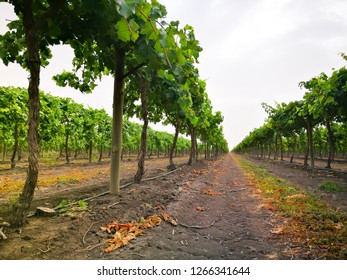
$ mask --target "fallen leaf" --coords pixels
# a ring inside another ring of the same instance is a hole
[[[205,189],[207,190],[202,190],[202,193],[210,196],[214,196],[221,195],[221,193],[213,190],[211,189]]]
[[[333,229],[336,230],[340,230],[344,229],[344,227],[343,223],[339,222],[336,226],[333,226]]]
[[[113,235],[111,239],[106,240],[107,248],[103,251],[107,252],[111,252],[115,250],[128,244],[132,240],[136,239],[136,235],[137,236],[145,234],[143,229],[154,227],[161,223],[161,219],[158,215],[154,215],[147,218],[148,219],[141,218],[139,223],[119,223],[115,221],[109,224],[105,227],[101,227],[101,230]]]
[[[165,207],[160,204],[159,204],[154,208],[158,209],[163,210],[164,208]]]
[[[269,204],[262,204],[258,206],[257,205],[257,209],[264,209],[272,211],[275,210],[274,206]]]
[[[302,194],[294,194],[296,195],[287,196],[286,198],[287,200],[296,199],[301,199],[306,198],[306,195]]]
[[[265,255],[268,259],[275,260],[279,259],[278,258],[278,254],[276,253],[272,253]]]
[[[276,229],[269,231],[273,234],[279,235],[284,234],[284,228],[281,227]]]
[[[153,205],[149,203],[145,203],[145,207],[151,210],[155,207]]]
[[[178,225],[176,221],[170,216],[165,212],[163,211],[161,211],[161,214],[164,220],[168,222],[174,226],[177,226]]]
[[[154,216],[149,216],[140,226],[140,228],[145,228],[143,229],[150,228],[160,225],[161,221],[162,221],[160,217],[157,215],[152,215]]]
[[[196,207],[196,210],[200,212],[205,211],[205,208],[201,207]]]

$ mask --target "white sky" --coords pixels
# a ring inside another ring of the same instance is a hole
[[[298,88],[298,83],[309,79],[323,72],[330,73],[332,68],[338,69],[347,63],[339,56],[339,52],[347,52],[347,0],[341,0],[159,0],[168,10],[168,20],[179,20],[182,25],[189,24],[195,28],[196,36],[204,50],[200,57],[200,77],[207,80],[207,90],[215,110],[222,111],[224,118],[224,132],[231,148],[238,144],[251,130],[262,125],[267,116],[261,106],[262,101],[274,106],[276,100],[278,103],[301,99],[304,93]],[[91,95],[84,95],[69,88],[56,87],[50,77],[70,67],[72,52],[62,47],[55,47],[50,65],[41,72],[41,89],[54,95],[67,96],[95,108],[104,108],[111,113],[113,83],[111,78],[105,78]],[[27,73],[17,66],[6,67],[0,62],[0,85],[27,86]],[[14,19],[10,5],[0,2],[0,34],[5,32],[6,19]]]

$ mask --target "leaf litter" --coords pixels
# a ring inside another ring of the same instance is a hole
[[[212,189],[205,189],[201,191],[203,194],[211,196],[216,196],[221,195],[221,193]]]
[[[127,245],[130,241],[134,240],[138,236],[146,234],[145,229],[153,228],[159,226],[163,220],[169,223],[174,226],[177,226],[177,222],[159,206],[158,208],[161,210],[160,216],[157,214],[150,216],[145,219],[141,218],[139,222],[121,223],[117,221],[111,222],[107,226],[99,228],[103,231],[107,232],[111,237],[110,239],[106,240],[106,248],[104,252],[108,253],[116,250],[122,247]]]

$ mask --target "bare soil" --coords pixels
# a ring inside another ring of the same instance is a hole
[[[262,203],[244,173],[234,160],[232,154],[228,154],[216,161],[201,161],[193,166],[182,165],[186,159],[179,160],[180,168],[175,172],[164,177],[123,188],[119,197],[106,194],[89,201],[89,211],[72,211],[51,217],[42,217],[34,216],[29,218],[29,224],[19,229],[8,228],[5,232],[8,238],[0,241],[0,259],[63,259],[67,260],[102,259],[252,259],[302,259],[309,255],[305,252],[299,251],[293,255],[292,246],[299,246],[284,236],[272,234],[271,231],[276,223],[280,223],[271,211],[257,206]],[[146,230],[146,234],[132,241],[128,245],[110,253],[104,253],[105,241],[109,238],[108,234],[100,230],[100,226],[104,226],[115,220],[126,223],[158,213],[158,205],[179,223],[176,227],[163,221],[160,226]],[[108,175],[102,175],[86,182],[64,186],[54,186],[36,191],[33,203],[33,210],[38,206],[54,207],[64,198],[75,201],[108,191]],[[317,176],[309,175],[305,170],[264,162],[255,161],[259,164],[263,164],[275,174],[296,182],[314,192]],[[167,160],[153,160],[146,163],[149,177],[166,171]],[[123,164],[122,174],[123,182],[131,180],[136,168],[136,161]],[[342,209],[346,200],[332,199],[332,204]],[[4,212],[0,212],[0,222],[8,220],[8,215]],[[346,178],[337,176],[332,179],[346,183]],[[329,198],[323,192],[319,192],[321,198]],[[58,166],[53,171],[62,172]],[[326,179],[329,173],[321,176]],[[5,204],[4,199],[0,203]]]

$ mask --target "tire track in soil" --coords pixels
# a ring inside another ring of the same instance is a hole
[[[289,258],[282,253],[287,246],[276,236],[270,233],[272,227],[267,221],[271,216],[271,211],[257,208],[262,202],[253,195],[252,189],[244,173],[238,166],[230,154],[215,163],[210,163],[207,169],[200,171],[201,175],[197,176],[188,189],[180,192],[176,199],[167,205],[165,211],[178,221],[179,225],[174,227],[166,223],[159,227],[154,229],[147,235],[141,238],[142,248],[138,255],[140,259],[246,259],[282,259]],[[209,196],[203,193],[204,190],[212,190],[220,195]],[[194,179],[195,174],[186,174],[186,180]],[[202,207],[205,211],[198,211],[196,207]]]

